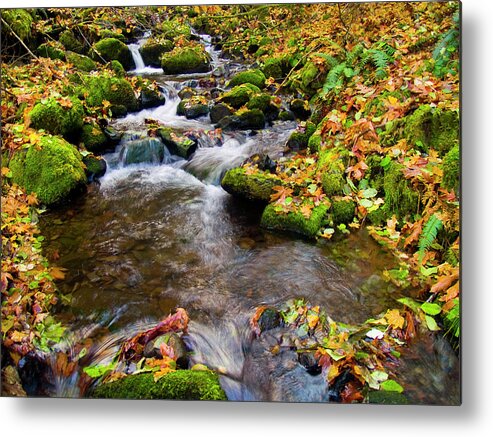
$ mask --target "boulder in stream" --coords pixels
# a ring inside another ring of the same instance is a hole
[[[248,129],[257,130],[265,128],[265,117],[263,112],[258,109],[253,109],[251,110],[240,110],[230,116],[227,116],[221,119],[217,126],[218,127],[226,131],[231,130],[250,130]]]
[[[148,358],[153,357],[163,358],[160,347],[162,343],[172,348],[175,361],[180,368],[188,368],[188,353],[185,344],[182,339],[178,334],[171,332],[162,335],[147,343],[144,350],[144,356]]]
[[[124,143],[120,153],[120,160],[125,165],[144,163],[162,163],[165,153],[165,148],[163,143],[157,138],[149,138],[138,139]]]
[[[191,97],[187,99],[182,100],[179,104],[177,108],[177,115],[182,115],[189,119],[195,119],[201,116],[207,115],[209,112],[209,108],[205,97],[196,95]]]
[[[211,107],[210,112],[210,118],[212,123],[215,124],[219,123],[224,117],[230,116],[235,112],[233,108],[225,103],[216,103],[215,105]]]
[[[173,42],[168,39],[160,39],[150,38],[138,49],[141,55],[145,65],[157,68],[161,67],[161,56],[166,53],[172,50],[174,45]]]
[[[130,375],[116,381],[103,384],[95,388],[91,397],[96,398],[121,399],[160,399],[183,400],[226,400],[226,396],[219,383],[218,375],[211,371],[199,370],[176,370],[161,377],[158,381],[154,381],[153,375],[148,373],[143,373],[135,375]]]
[[[176,47],[170,52],[163,54],[161,60],[161,67],[165,74],[176,74],[199,73],[209,72],[210,68],[210,58],[203,46],[198,45],[193,47]]]
[[[221,96],[219,100],[222,102],[226,103],[233,107],[237,109],[249,102],[252,97],[257,94],[261,94],[261,90],[256,86],[248,83],[236,86],[226,93]]]
[[[121,41],[115,38],[106,38],[95,43],[90,53],[91,58],[94,60],[105,63],[112,60],[118,60],[127,71],[134,69],[135,65],[132,55],[128,46]]]
[[[197,147],[197,142],[181,134],[176,132],[170,128],[160,128],[157,133],[172,154],[179,156],[188,160],[195,151],[196,151]]]
[[[328,209],[324,204],[313,208],[310,218],[306,218],[301,212],[277,213],[275,205],[269,203],[262,214],[261,222],[261,226],[267,229],[279,231],[291,232],[313,238],[315,237],[322,225],[323,220],[326,218]]]
[[[257,86],[258,88],[262,88],[265,86],[265,82],[266,78],[264,74],[261,70],[257,69],[252,69],[237,73],[232,77],[229,83],[229,86],[232,87],[243,84],[248,83]]]
[[[252,201],[269,202],[274,186],[282,185],[282,181],[269,173],[261,172],[257,172],[250,174],[247,173],[244,168],[240,167],[238,168],[230,169],[225,174],[221,182],[222,188],[229,193]]]

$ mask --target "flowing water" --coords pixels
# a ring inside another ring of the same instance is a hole
[[[204,75],[171,77],[153,74],[164,90],[167,102],[160,107],[141,111],[114,122],[114,128],[126,133],[115,152],[107,155],[108,171],[99,184],[91,184],[88,194],[66,208],[46,214],[42,223],[42,232],[47,238],[46,253],[59,265],[68,269],[66,279],[58,286],[71,302],[58,316],[73,326],[74,338],[91,337],[100,346],[93,362],[106,362],[116,350],[118,343],[161,319],[177,307],[184,307],[192,319],[186,341],[193,352],[192,361],[226,371],[221,383],[230,400],[266,400],[327,401],[327,389],[322,376],[309,375],[301,365],[292,364],[289,375],[280,373],[272,380],[265,382],[264,367],[281,369],[284,364],[275,361],[269,362],[251,345],[248,321],[258,305],[280,306],[289,299],[302,297],[314,305],[320,305],[335,320],[352,323],[361,322],[394,305],[401,292],[380,277],[383,270],[397,263],[362,230],[340,240],[318,245],[298,238],[266,232],[259,227],[261,209],[233,198],[220,187],[220,179],[226,170],[238,165],[254,153],[266,153],[273,159],[280,157],[286,141],[296,124],[289,122],[278,122],[257,133],[239,132],[224,134],[220,140],[210,135],[214,128],[207,117],[192,121],[175,114],[179,99],[176,91]],[[434,337],[425,337],[411,347],[403,364],[405,385],[411,387],[409,398],[411,402],[446,404],[458,403],[457,375],[458,363],[453,352],[442,345],[438,353]],[[147,117],[180,131],[194,132],[200,146],[189,161],[171,155],[159,141],[146,143],[153,159],[136,163],[128,158],[134,144],[145,136]],[[59,382],[53,393],[59,396],[78,396],[73,379]],[[136,74],[146,73],[146,67],[136,58]],[[223,62],[209,46],[216,69]],[[292,356],[280,354],[278,359],[291,364]]]

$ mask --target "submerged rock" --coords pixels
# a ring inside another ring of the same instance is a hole
[[[161,399],[184,400],[226,400],[226,396],[219,383],[218,377],[213,371],[191,370],[177,370],[165,375],[155,382],[152,374],[147,373],[128,376],[119,380],[101,385],[95,388],[92,394],[92,398],[136,399]]]
[[[144,138],[142,139],[138,139],[124,143],[124,144],[120,153],[120,160],[125,165],[144,163],[162,163],[165,154],[164,145],[158,138]]]
[[[161,344],[164,344],[172,348],[174,354],[174,358],[177,364],[181,368],[188,368],[188,353],[185,344],[182,339],[178,334],[174,333],[168,333],[158,337],[152,341],[148,342],[144,350],[144,357],[157,357],[162,358],[163,356],[160,349]]]

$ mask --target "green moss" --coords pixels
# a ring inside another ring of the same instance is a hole
[[[246,110],[241,109],[232,115],[223,117],[216,126],[224,130],[247,130],[251,129],[256,130],[265,128],[265,117],[262,111],[258,109]]]
[[[85,54],[87,51],[83,43],[80,42],[75,36],[72,31],[67,29],[60,34],[59,41],[65,48],[66,50],[81,54]]]
[[[106,163],[103,159],[92,154],[83,157],[83,162],[86,167],[86,174],[90,182],[95,178],[100,178],[105,174],[106,170]]]
[[[269,204],[265,209],[262,215],[261,222],[262,227],[272,230],[293,232],[299,234],[309,237],[315,237],[318,232],[327,213],[327,208],[324,204],[314,208],[309,219],[306,219],[301,213],[293,212],[279,214],[276,212],[276,208],[273,204]]]
[[[234,75],[229,82],[229,86],[233,87],[236,86],[247,83],[252,84],[260,88],[264,88],[266,78],[264,74],[261,70],[255,69],[243,71]]]
[[[455,145],[445,156],[443,163],[443,177],[441,185],[444,188],[448,190],[453,190],[457,193],[459,188],[460,172],[460,154],[459,145]]]
[[[82,127],[81,140],[87,150],[96,153],[102,153],[105,149],[107,145],[108,141],[105,135],[99,126],[95,124],[86,124]]]
[[[276,177],[271,175],[270,173],[258,172],[251,174],[247,174],[244,168],[240,167],[226,171],[221,183],[222,188],[229,193],[235,196],[238,196],[251,201],[269,202],[274,186],[282,185],[282,182]]]
[[[391,215],[395,214],[399,218],[404,218],[407,216],[412,216],[418,212],[420,204],[419,195],[405,178],[402,171],[404,166],[394,161],[392,161],[384,173],[383,186],[385,197],[385,203],[386,211]]]
[[[368,400],[370,404],[398,405],[406,405],[410,403],[405,396],[401,393],[379,390],[381,391],[373,391],[373,390],[368,393]]]
[[[78,54],[77,53],[68,51],[66,55],[67,61],[74,65],[76,69],[86,72],[89,72],[96,69],[97,67],[95,62],[87,56]]]
[[[354,218],[355,214],[356,203],[350,200],[341,200],[333,202],[332,207],[332,217],[335,225],[343,223],[346,224],[352,222],[353,218]]]
[[[265,60],[261,69],[264,74],[267,78],[271,77],[277,80],[284,78],[290,69],[289,60],[287,57],[272,57],[274,58],[269,58]]]
[[[100,31],[99,35],[99,39],[114,38],[119,40],[123,42],[125,41],[125,36],[121,33],[116,32],[108,29],[104,29]]]
[[[94,44],[91,54],[92,58],[99,61],[108,62],[112,60],[116,60],[120,62],[126,71],[136,68],[129,47],[120,40],[113,38],[105,38]]]
[[[321,131],[317,129],[309,139],[308,142],[308,147],[311,153],[316,153],[320,151],[322,140]]]
[[[222,95],[220,98],[221,101],[228,104],[237,109],[249,102],[249,101],[254,95],[261,94],[260,90],[257,86],[250,84],[244,84],[233,87],[229,92]]]
[[[226,396],[219,383],[218,375],[210,371],[178,370],[161,377],[157,382],[154,382],[153,375],[148,373],[128,376],[119,380],[96,387],[91,397],[98,398],[137,399],[162,399],[185,400],[226,400]]]
[[[426,152],[431,148],[436,150],[444,156],[459,140],[459,117],[457,111],[443,110],[426,105],[422,105],[413,113],[400,122],[394,124],[394,136],[399,136],[402,129],[402,137],[406,139],[410,144]]]
[[[72,104],[70,108],[62,106],[56,99],[50,98],[35,105],[29,115],[31,122],[31,126],[36,129],[43,129],[48,132],[57,135],[61,135],[67,138],[71,139],[82,129],[84,112],[83,107],[79,99],[75,97],[68,98]]]
[[[155,67],[161,67],[161,56],[165,53],[170,52],[173,48],[173,42],[169,40],[164,39],[160,40],[152,39],[148,39],[145,43],[139,50],[144,61],[145,65],[149,65]]]
[[[37,52],[39,56],[49,58],[54,60],[58,59],[59,60],[65,60],[65,54],[63,50],[62,51],[62,46],[58,44],[44,43],[37,47]]]
[[[372,225],[379,226],[385,223],[392,215],[387,205],[388,204],[384,204],[380,206],[380,208],[376,210],[369,213],[368,213],[367,217]]]
[[[310,137],[314,134],[316,130],[316,125],[308,121],[304,124],[300,124],[300,126],[292,133],[287,142],[288,147],[293,150],[301,150],[307,148]]]
[[[88,105],[93,107],[100,106],[105,99],[115,106],[121,105],[129,111],[136,111],[138,108],[138,102],[133,89],[130,83],[126,79],[101,75],[88,77],[85,82],[86,87],[84,91],[87,94],[86,101]]]
[[[210,59],[203,46],[199,46],[195,47],[176,47],[170,52],[163,54],[161,60],[161,66],[163,69],[165,74],[174,74],[197,73],[208,72],[210,69]]]
[[[31,35],[31,28],[33,21],[32,17],[27,10],[23,9],[1,9],[1,16],[16,34],[24,41],[28,40]]]
[[[345,182],[345,173],[346,167],[344,160],[349,154],[348,150],[341,148],[332,149],[324,150],[320,152],[317,167],[318,172],[322,172],[322,186],[326,195],[329,197],[336,195],[342,195]]]
[[[260,93],[262,94],[257,94],[252,97],[248,102],[246,106],[247,106],[248,109],[258,109],[262,111],[265,111],[269,109],[271,105],[271,101],[272,99],[270,95],[266,93]]]
[[[312,62],[307,62],[300,71],[299,75],[301,82],[301,89],[309,95],[313,95],[316,91],[322,87],[324,83],[326,75],[326,72],[320,71],[318,67]]]
[[[67,198],[71,192],[85,183],[86,179],[82,157],[75,147],[59,137],[42,136],[39,144],[19,151],[14,155],[9,164],[12,172],[12,181],[23,187],[28,192],[34,192],[43,204],[50,205],[57,203]]]
[[[125,70],[120,62],[116,60],[112,60],[109,64],[110,69],[115,72],[115,75],[120,78],[124,78],[126,73]]]
[[[190,98],[181,100],[177,108],[177,114],[182,115],[189,119],[194,119],[209,113],[209,109],[207,101],[204,97],[200,96],[193,96]]]
[[[191,35],[191,31],[189,26],[180,23],[176,21],[164,21],[156,27],[157,32],[158,30],[159,35],[166,39],[173,40],[176,38],[183,37],[189,39]]]
[[[161,128],[157,131],[159,136],[172,154],[188,159],[195,151],[197,147],[196,142],[187,137],[176,132],[170,128]]]

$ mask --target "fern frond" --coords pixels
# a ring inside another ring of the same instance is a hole
[[[426,252],[432,245],[436,238],[438,233],[443,227],[443,222],[434,213],[428,220],[425,225],[423,229],[419,240],[418,247],[418,251],[420,264]]]
[[[343,84],[345,74],[344,74],[347,67],[345,62],[344,62],[337,65],[331,69],[327,75],[326,80],[323,86],[323,94],[325,95],[330,91],[338,87],[341,87]]]
[[[318,53],[314,53],[313,56],[319,57],[324,59],[329,69],[333,68],[340,63],[340,60],[332,56],[325,53],[321,53],[317,52]]]
[[[353,66],[355,65],[357,60],[358,60],[365,50],[365,47],[360,43],[359,43],[349,52],[346,58],[346,61],[348,65]]]

